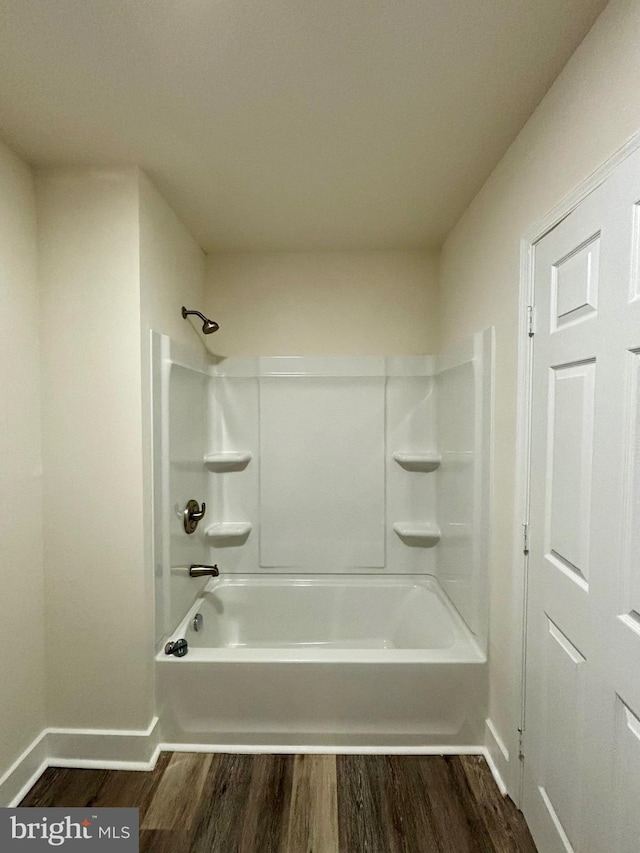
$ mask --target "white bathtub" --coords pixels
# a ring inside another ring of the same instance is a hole
[[[167,657],[162,649],[156,657],[164,741],[173,745],[284,747],[457,747],[479,745],[484,722],[486,658],[435,579],[428,576],[262,576],[248,575],[213,580],[170,639],[186,638],[190,649],[184,658]],[[203,627],[196,633],[192,623],[197,612],[203,615]]]

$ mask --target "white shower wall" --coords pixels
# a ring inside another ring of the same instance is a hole
[[[274,364],[274,373],[261,375],[259,385],[260,426],[260,567],[274,570],[341,571],[382,568],[385,564],[384,492],[384,464],[380,449],[384,441],[384,376],[369,375],[354,364],[353,369],[363,375],[335,375],[341,372],[321,363],[317,365],[285,359],[287,365]],[[279,370],[292,370],[291,374],[278,375]]]
[[[162,638],[163,634],[179,621],[207,581],[190,578],[188,571],[189,564],[205,562],[206,550],[202,526],[190,537],[184,533],[181,513],[189,499],[197,496],[200,502],[206,485],[203,461],[206,437],[206,412],[207,357],[156,333],[151,334],[151,361],[152,365],[154,518],[153,533],[156,639]]]
[[[236,451],[250,456],[249,461],[230,470],[212,462],[208,494],[214,517],[208,525],[211,556],[224,572],[417,572],[435,573],[433,555],[418,543],[404,544],[391,529],[390,522],[435,522],[435,484],[433,476],[406,472],[392,458],[393,451],[426,451],[434,448],[435,422],[431,357],[271,357],[256,359],[226,359],[218,365],[209,385],[209,445],[212,458]],[[245,525],[243,535],[224,535],[233,525]]]
[[[437,552],[437,576],[444,589],[482,645],[486,649],[489,612],[488,563],[491,488],[490,476],[493,372],[494,336],[492,328],[445,350],[437,357],[436,381],[437,411],[437,444],[442,460],[437,472],[437,514],[441,537]]]
[[[489,502],[488,480],[492,337],[490,330],[438,356],[214,358],[200,355],[189,358],[187,351],[157,336],[169,390],[164,412],[155,415],[167,424],[165,438],[168,491],[165,501],[166,550],[157,565],[159,621],[158,639],[173,629],[204,584],[187,577],[189,562],[217,563],[222,575],[262,573],[430,574],[437,577],[483,646],[487,642],[486,524]],[[189,538],[181,528],[179,513],[189,498],[207,502],[207,513],[196,534]]]

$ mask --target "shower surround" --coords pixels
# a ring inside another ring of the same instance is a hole
[[[487,543],[493,334],[491,329],[438,356],[213,358],[197,355],[153,334],[157,678],[163,742],[194,748],[415,749],[436,751],[480,748],[484,731],[487,627]],[[181,511],[191,498],[207,504],[206,515],[194,535],[185,535]],[[190,564],[218,564],[221,578],[210,581],[188,577]],[[189,655],[180,659],[164,655],[164,642],[185,637],[189,643]],[[197,613],[205,618],[200,631],[192,627]]]

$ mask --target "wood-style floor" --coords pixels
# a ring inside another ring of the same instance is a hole
[[[154,772],[47,769],[20,805],[35,807],[138,807],[140,811],[140,851],[155,853],[401,853],[536,853],[523,817],[510,800],[501,796],[484,759],[477,756],[246,755],[232,754],[162,753]]]

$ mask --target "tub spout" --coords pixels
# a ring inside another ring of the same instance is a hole
[[[210,576],[215,577],[219,576],[219,571],[217,565],[212,566],[200,564],[193,564],[190,566],[189,573],[190,577],[196,577]]]

